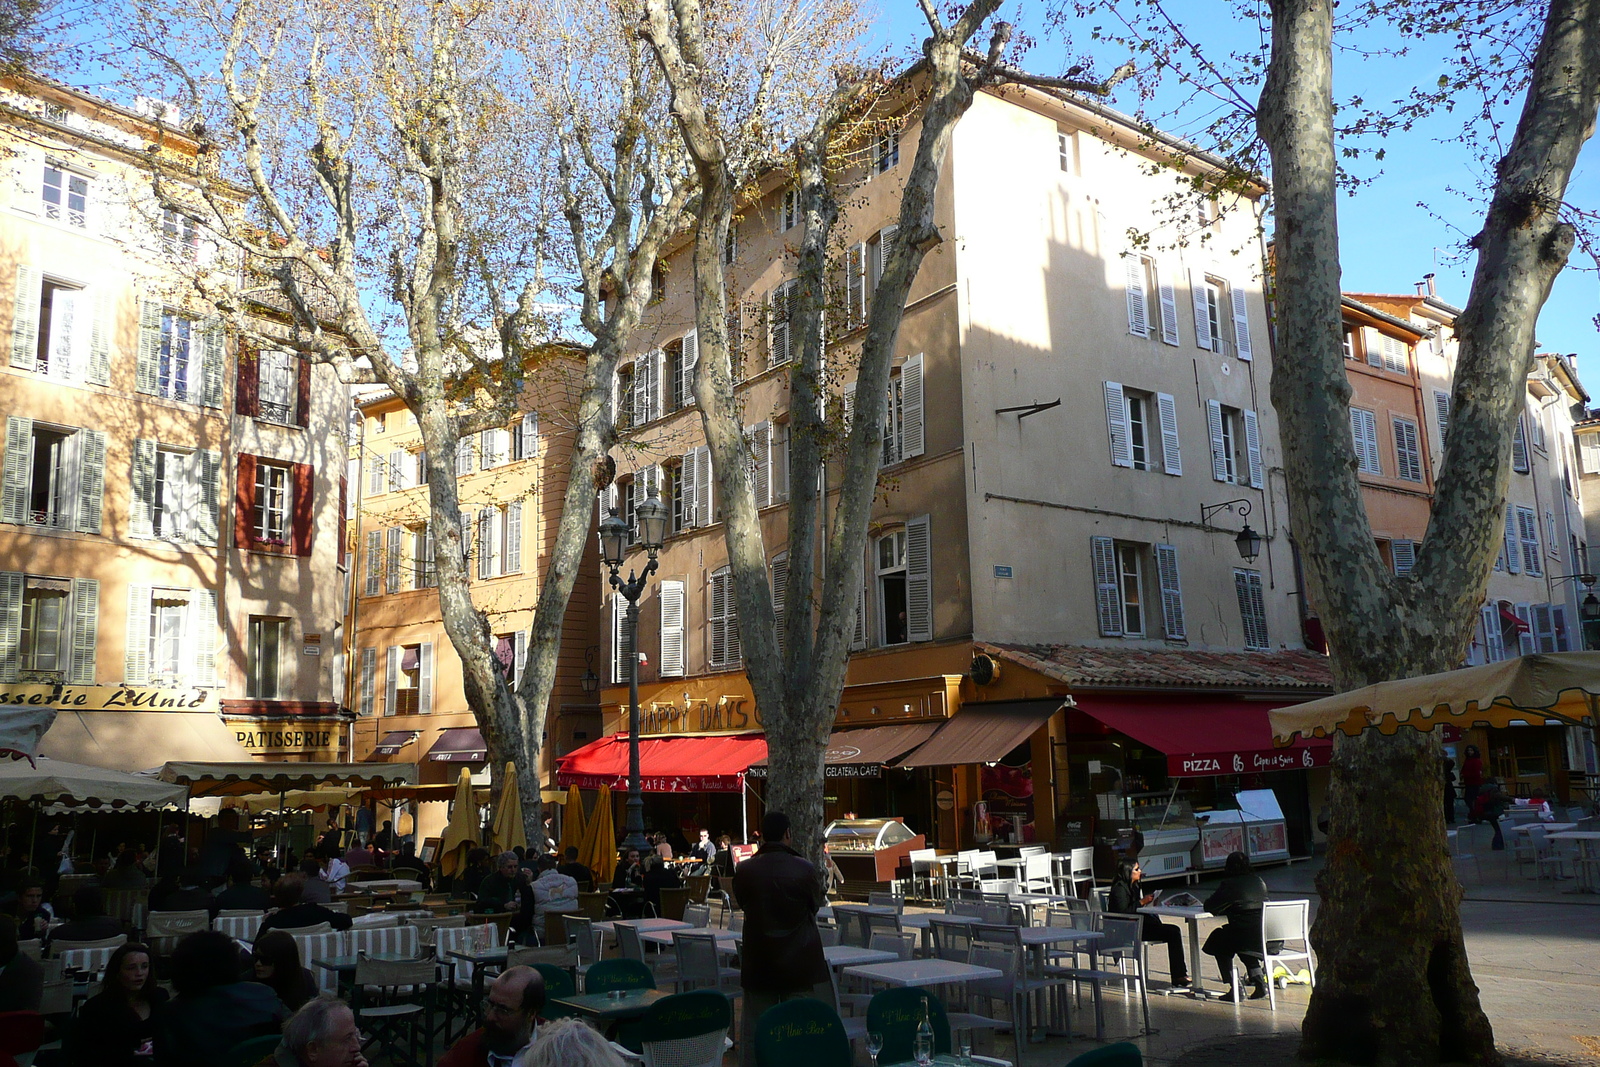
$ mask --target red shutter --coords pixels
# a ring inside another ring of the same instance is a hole
[[[236,410],[238,414],[253,417],[259,417],[259,351],[252,346],[247,346],[240,344],[237,363]]]
[[[347,477],[341,477],[339,495],[339,529],[338,564],[341,568],[346,565],[347,560],[348,534],[347,503],[348,499],[348,481]]]
[[[311,378],[312,364],[303,354],[298,360],[295,411],[295,425],[302,427],[308,426],[311,391]]]
[[[236,492],[234,509],[235,527],[235,547],[245,549],[254,546],[254,521],[257,457],[250,454],[240,454],[238,458]]]
[[[312,547],[314,483],[315,479],[313,466],[305,464],[293,464],[291,478],[291,552],[297,556],[310,556]]]

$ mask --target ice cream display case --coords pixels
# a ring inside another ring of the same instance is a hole
[[[1235,798],[1239,808],[1198,813],[1198,818],[1203,821],[1199,831],[1200,840],[1195,852],[1196,866],[1207,870],[1221,868],[1231,852],[1242,851],[1255,863],[1288,861],[1290,857],[1285,819],[1274,792],[1267,790],[1241,790]]]
[[[1121,842],[1132,841],[1135,831],[1143,841],[1138,857],[1145,881],[1187,876],[1192,870],[1192,862],[1199,835],[1190,801],[1178,791],[1165,792],[1115,793],[1099,794],[1101,832],[1115,834]],[[1121,851],[1113,842],[1113,851]]]
[[[824,844],[833,861],[847,882],[888,882],[894,879],[897,868],[903,864],[909,865],[909,852],[925,848],[923,835],[912,833],[900,819],[880,818],[837,819],[826,827]]]

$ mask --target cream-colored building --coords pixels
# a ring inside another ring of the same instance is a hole
[[[898,815],[942,848],[1015,831],[1050,841],[1088,836],[1100,797],[1180,781],[1198,802],[1237,784],[1281,784],[1298,845],[1310,836],[1305,768],[1325,762],[1324,749],[1295,750],[1288,784],[1265,739],[1263,701],[1291,702],[1326,691],[1326,661],[1302,647],[1277,423],[1266,396],[1273,349],[1265,310],[1254,194],[1224,203],[1180,190],[1172,171],[1153,166],[1181,152],[1185,177],[1216,175],[1215,161],[1097,104],[1043,91],[981,93],[956,128],[935,201],[942,241],[926,258],[909,298],[894,363],[883,469],[858,600],[855,643],[830,758],[828,814]],[[639,652],[646,732],[658,741],[646,813],[659,828],[740,832],[742,780],[731,762],[707,789],[708,764],[740,737],[759,740],[760,713],[743,674],[722,526],[689,384],[696,353],[687,249],[668,258],[665,294],[638,338],[638,357],[620,373],[619,420],[629,428],[612,503],[626,518],[651,487],[672,507],[672,526],[641,608]],[[785,599],[788,483],[787,447],[789,347],[783,308],[799,233],[792,192],[774,183],[743,210],[728,252],[743,339],[741,398],[776,603]],[[915,123],[861,151],[858,186],[837,228],[847,246],[829,355],[838,412],[852,410],[855,346],[919,133]],[[598,784],[624,725],[627,698],[621,598],[608,597],[606,739],[565,763],[559,781]],[[1243,559],[1234,539],[1246,522],[1261,536],[1259,558]],[[1199,748],[1171,724],[1175,714],[1211,735]],[[1161,214],[1175,193],[1181,218]],[[831,491],[839,470],[821,472]]]
[[[356,566],[349,619],[355,669],[351,682],[356,759],[419,764],[418,842],[443,830],[451,789],[463,765],[487,785],[487,747],[464,697],[460,659],[442,625],[419,429],[411,412],[391,393],[378,387],[358,399],[348,478]],[[497,653],[515,686],[524,670],[528,635],[560,521],[573,447],[572,417],[582,368],[579,359],[562,354],[531,371],[525,413],[505,425],[462,438],[455,464],[462,513],[469,532],[468,567],[474,602],[488,618]],[[598,735],[599,573],[597,542],[591,535],[564,619],[557,675],[547,714],[542,780],[549,781],[552,759]]]
[[[166,179],[188,190],[205,181],[222,200],[244,201],[240,192],[196,170],[196,144],[178,128],[137,113],[56,84],[10,80],[0,83],[0,298],[11,345],[0,370],[0,411],[6,423],[3,504],[0,508],[0,681],[9,692],[54,695],[63,710],[41,748],[48,755],[129,770],[177,759],[336,758],[345,737],[340,711],[340,511],[345,395],[331,372],[281,352],[245,353],[195,298],[185,278],[197,266],[226,275],[229,262],[199,224],[182,213],[161,210],[151,192],[146,153],[157,141]]]

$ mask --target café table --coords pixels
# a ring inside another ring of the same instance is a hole
[[[590,994],[578,994],[552,999],[552,1003],[568,1008],[594,1021],[604,1028],[632,1019],[642,1017],[654,1002],[671,995],[665,991],[649,988]]]
[[[1152,905],[1138,908],[1139,913],[1164,918],[1180,918],[1187,922],[1190,951],[1189,975],[1191,982],[1188,993],[1195,997],[1202,998],[1212,995],[1203,988],[1201,961],[1201,944],[1199,926],[1201,920],[1215,917],[1202,906]]]
[[[845,966],[842,971],[842,976],[899,987],[922,988],[947,985],[963,985],[972,981],[1005,977],[999,969],[940,959],[918,959],[914,960]]]
[[[1577,892],[1590,893],[1600,891],[1594,879],[1596,867],[1600,865],[1600,831],[1589,831],[1568,830],[1549,834],[1546,840],[1557,841],[1572,841],[1576,843],[1578,854],[1573,865],[1578,879]]]
[[[877,950],[847,945],[824,946],[823,950],[826,961],[831,968],[841,968],[880,963],[897,962],[900,958],[895,952],[879,949]]]
[[[593,924],[594,930],[612,934],[617,926],[625,926],[637,930],[641,934],[690,928],[694,925],[684,921],[659,918],[604,920]]]
[[[478,1007],[482,1002],[484,993],[485,968],[504,969],[508,953],[508,945],[495,945],[477,949],[452,950],[447,953],[448,958],[472,963],[472,977],[470,1011],[467,1016],[469,1021],[476,1018]]]
[[[1527,822],[1508,827],[1509,832],[1517,834],[1527,834],[1535,827],[1542,827],[1549,834],[1573,830],[1579,825],[1573,822]]]
[[[376,894],[421,892],[423,887],[420,881],[407,879],[379,879],[359,881],[351,880],[346,881],[346,895],[369,895]]]

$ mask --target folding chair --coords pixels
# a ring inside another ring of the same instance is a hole
[[[63,958],[67,953],[78,951],[112,950],[126,943],[129,939],[124,933],[108,938],[84,941],[76,941],[53,939],[49,945],[52,957]]]
[[[265,917],[261,912],[245,915],[228,915],[220,914],[212,921],[213,929],[226,934],[237,941],[253,942]]]
[[[373,1046],[381,1048],[392,1062],[422,1067],[433,1063],[433,1016],[438,982],[438,963],[432,958],[393,961],[372,959],[360,952],[357,960],[353,1005],[356,1023],[366,1034],[363,1051]],[[420,1047],[424,1056],[419,1059],[414,1052]]]

